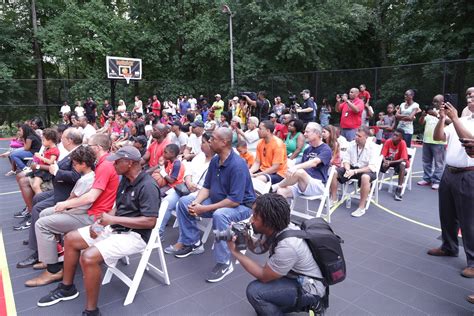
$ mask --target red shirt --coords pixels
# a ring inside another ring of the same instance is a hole
[[[52,147],[54,148],[50,148],[46,150],[45,150],[43,154],[44,158],[49,159],[51,159],[51,156],[56,156],[56,162],[60,154],[59,149],[56,147]],[[40,165],[49,165],[41,160],[40,160]]]
[[[149,166],[149,167],[153,167],[157,165],[159,161],[159,158],[163,155],[165,147],[171,142],[166,138],[160,143],[157,142],[159,141],[154,140],[150,145],[147,151],[150,153],[150,157],[148,162]]]
[[[173,188],[177,185],[183,183],[184,177],[185,168],[184,164],[182,164],[180,160],[177,159],[172,162],[171,161],[167,161],[166,165],[165,170],[168,175],[177,180],[173,183],[168,183],[168,187],[169,186]]]
[[[155,100],[157,101],[153,101],[152,106],[152,111],[156,116],[160,116],[161,112],[161,105],[159,101],[160,100]]]
[[[105,212],[109,212],[112,208],[114,204],[116,198],[117,190],[119,182],[119,178],[111,161],[107,161],[106,158],[109,154],[100,157],[95,169],[95,179],[92,188],[101,190],[102,192],[92,205],[88,211],[88,215],[97,218],[101,213]]]
[[[394,145],[392,139],[389,139],[385,141],[382,151],[382,155],[387,159],[394,161],[401,159],[403,159],[406,163],[406,168],[409,168],[410,164],[409,157],[408,158],[407,148],[406,144],[404,140],[401,140],[397,146]]]
[[[356,98],[351,102],[359,109],[358,113],[354,112],[347,104],[347,102],[340,103],[341,116],[340,127],[350,129],[358,129],[361,125],[361,121],[362,113],[365,107],[363,102],[360,98]]]
[[[274,132],[275,135],[284,141],[285,141],[288,133],[288,126],[284,124],[276,124],[276,126]]]
[[[363,99],[361,98],[364,97],[365,99],[365,103],[371,99],[371,97],[370,93],[366,90],[364,91],[359,93],[359,98]]]

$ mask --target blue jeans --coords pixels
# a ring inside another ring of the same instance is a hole
[[[356,135],[357,129],[353,129],[343,128],[341,130],[341,135],[345,137],[347,141],[351,141],[354,140]]]
[[[180,196],[173,190],[170,190],[168,194],[168,195],[163,199],[169,203],[163,218],[159,231],[160,237],[162,237],[164,233],[166,225],[170,219],[171,215],[171,211],[176,208],[176,204],[179,200]]]
[[[21,170],[26,167],[26,165],[24,161],[25,158],[29,158],[33,157],[33,155],[30,151],[26,151],[22,149],[18,150],[13,151],[10,155],[10,157],[15,163],[15,164],[19,170]]]
[[[267,283],[263,283],[257,280],[252,281],[247,287],[246,293],[248,301],[253,307],[258,315],[282,315],[286,313],[302,311],[308,306],[312,305],[316,305],[317,301],[320,300],[319,296],[315,296],[306,294],[301,297],[299,302],[297,302],[298,291],[299,285],[296,279],[292,279],[285,277],[283,277]]]
[[[186,245],[191,245],[197,243],[200,239],[200,232],[196,222],[196,218],[188,213],[188,205],[197,197],[192,195],[180,197],[177,208],[177,216],[179,224],[179,237],[178,241]],[[201,214],[201,218],[213,218],[213,229],[221,231],[227,229],[231,222],[238,222],[246,219],[251,216],[251,209],[243,205],[240,205],[235,208],[221,208],[214,211]],[[214,257],[216,262],[225,264],[229,262],[231,257],[226,241],[215,242],[214,249]],[[212,204],[211,199],[207,199],[202,202],[202,205],[207,205]]]
[[[446,152],[445,145],[441,144],[437,144],[423,143],[422,153],[423,171],[424,171],[423,178],[426,182],[435,183],[440,183],[444,168],[445,154]]]
[[[408,149],[409,148],[411,147],[411,142],[413,134],[404,133],[404,139],[406,143]]]

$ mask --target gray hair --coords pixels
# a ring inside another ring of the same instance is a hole
[[[259,119],[257,117],[253,116],[251,116],[250,118],[249,116],[248,122],[250,122],[254,124],[258,127],[259,123]]]
[[[65,137],[69,139],[76,145],[81,145],[83,141],[83,138],[81,133],[78,129],[74,128],[69,128],[65,130]]]
[[[312,131],[320,136],[322,136],[322,128],[320,124],[315,122],[309,122],[306,127],[307,128],[311,129]]]

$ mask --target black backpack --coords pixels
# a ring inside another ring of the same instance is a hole
[[[291,237],[298,237],[306,240],[314,259],[320,268],[323,278],[310,277],[322,282],[326,286],[336,284],[342,282],[346,276],[346,267],[341,244],[343,240],[335,234],[327,222],[321,218],[312,218],[304,221],[301,225],[301,230],[287,230],[278,235],[273,242],[271,250],[271,255],[279,241]]]

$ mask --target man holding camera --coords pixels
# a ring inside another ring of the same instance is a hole
[[[435,248],[428,251],[428,255],[439,256],[458,256],[458,229],[461,228],[462,236],[468,266],[462,270],[461,275],[468,278],[474,278],[474,211],[474,163],[472,156],[471,140],[474,136],[474,116],[458,118],[457,109],[450,103],[445,102],[440,110],[440,117],[434,131],[434,139],[440,141],[447,141],[446,162],[446,167],[442,176],[439,189],[439,208],[442,233],[442,244],[440,248]],[[469,88],[466,94],[467,105],[470,111],[474,111],[474,92],[469,93]],[[452,124],[444,128],[447,117],[452,120]]]
[[[286,238],[280,241],[273,249],[273,253],[263,267],[250,258],[236,250],[235,238],[227,243],[232,254],[241,264],[244,269],[257,279],[247,286],[246,294],[249,301],[258,315],[281,315],[285,313],[313,310],[318,310],[321,303],[321,299],[325,294],[325,285],[313,278],[322,278],[321,272],[305,240],[294,237]],[[290,223],[290,208],[286,198],[277,194],[265,194],[257,198],[253,206],[253,212],[251,223],[254,233],[261,234],[269,241],[274,240],[278,235],[287,230],[298,230],[298,227]],[[248,239],[248,244],[252,243]]]
[[[296,111],[298,115],[298,118],[304,122],[305,124],[309,122],[314,121],[317,108],[315,102],[311,99],[310,94],[310,90],[306,89],[301,92],[304,101],[300,108],[297,108]]]
[[[228,128],[218,128],[213,133],[210,139],[210,145],[213,151],[217,154],[210,162],[203,186],[197,196],[191,195],[185,196],[180,199],[177,206],[177,216],[180,232],[178,242],[183,244],[182,248],[173,253],[179,258],[184,258],[190,255],[203,253],[204,249],[197,225],[197,217],[213,218],[213,228],[221,231],[227,229],[231,222],[237,222],[249,218],[251,214],[251,207],[255,199],[255,194],[246,162],[235,153],[232,148],[232,131]],[[225,242],[219,241],[214,244],[214,256],[217,263],[206,280],[210,282],[218,282],[233,271],[230,252]]]
[[[345,137],[347,141],[351,141],[355,139],[356,134],[357,130],[362,124],[362,113],[365,107],[364,103],[359,97],[359,90],[356,88],[351,88],[348,99],[347,94],[337,95],[336,98],[336,112],[341,112],[341,118],[340,123],[341,131],[341,135]]]

